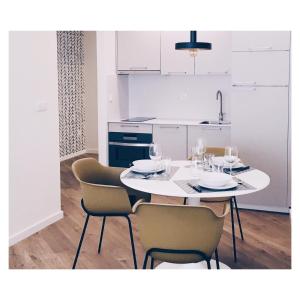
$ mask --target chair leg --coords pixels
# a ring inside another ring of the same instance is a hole
[[[132,251],[134,263],[134,268],[137,269],[137,264],[135,250],[133,235],[131,221],[129,217],[127,215],[126,218],[128,220],[129,228],[130,236]]]
[[[236,215],[238,220],[239,227],[241,239],[244,240],[243,234],[242,227],[239,214],[239,210],[237,204],[236,198],[234,195],[233,199],[234,197],[234,202],[236,211]]]
[[[211,269],[211,267],[210,260],[207,260],[207,268],[210,269]]]
[[[187,199],[187,197],[185,197],[184,200],[183,205],[186,205]]]
[[[216,247],[215,252],[216,265],[217,269],[220,269],[219,260],[218,254],[218,250]]]
[[[154,259],[155,258],[151,257],[151,269],[154,269]]]
[[[234,259],[235,263],[237,261],[236,248],[235,231],[234,217],[233,210],[233,198],[231,198],[230,201],[230,208],[231,218],[232,234],[233,247]]]
[[[81,236],[77,250],[75,258],[73,264],[72,269],[75,269],[77,262],[80,251],[82,244],[83,240],[86,230],[88,224],[89,218],[90,217],[89,214],[87,214],[85,222]]]
[[[144,258],[143,269],[146,269],[147,267],[148,255],[147,251]]]
[[[100,253],[101,249],[102,241],[104,232],[106,217],[103,217],[102,224],[101,232],[100,237],[98,248],[98,254]]]

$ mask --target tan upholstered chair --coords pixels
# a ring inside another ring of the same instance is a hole
[[[233,210],[235,206],[236,215],[238,222],[240,233],[241,239],[244,240],[244,239],[241,222],[237,203],[235,195],[234,197],[230,197],[210,198],[201,198],[201,202],[208,203],[224,202],[229,201],[230,205],[231,219],[232,231],[233,251],[234,257],[234,261],[237,261],[236,245],[235,236],[235,226]],[[206,153],[210,153],[215,155],[216,156],[224,156],[225,152],[225,148],[219,147],[206,147]],[[184,200],[184,204],[186,204],[186,197]]]
[[[106,217],[125,217],[128,222],[134,263],[134,267],[137,268],[134,243],[131,222],[129,216],[132,212],[132,206],[137,200],[142,199],[145,201],[151,201],[151,195],[130,189],[128,189],[120,182],[120,174],[125,169],[119,168],[107,167],[100,164],[96,159],[90,158],[85,158],[77,160],[73,163],[72,168],[74,174],[76,178],[80,183],[82,194],[81,206],[86,213],[86,218],[82,233],[72,268],[75,268],[78,258],[83,240],[90,216],[103,217],[102,225],[98,249],[98,253],[100,253]]]
[[[210,153],[215,155],[216,156],[224,156],[225,154],[225,148],[221,147],[206,147],[206,153]]]
[[[168,205],[164,204],[137,203],[132,210],[137,216],[139,236],[142,244],[146,252],[144,261],[143,268],[146,269],[148,257],[152,257],[151,268],[153,268],[153,259],[157,259],[164,262],[176,263],[180,264],[189,263],[195,263],[205,260],[209,269],[212,255],[215,253],[218,269],[219,267],[217,249],[223,230],[224,219],[229,210],[228,202],[225,202],[222,216],[217,216],[209,207],[201,206]]]

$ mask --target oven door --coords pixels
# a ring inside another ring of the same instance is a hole
[[[109,142],[109,165],[115,167],[123,167],[127,168],[130,167],[133,161],[141,159],[149,159],[149,148],[150,144],[146,143],[131,143],[113,142]]]

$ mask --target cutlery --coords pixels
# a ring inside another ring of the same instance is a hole
[[[188,186],[189,186],[193,189],[199,193],[203,192],[202,191],[199,187],[196,186],[189,183],[188,182]]]
[[[233,170],[232,169],[232,174],[235,174],[236,175],[245,171],[251,168],[249,167],[251,166],[246,166],[244,167],[237,168]],[[229,174],[230,173],[230,169],[229,168],[225,168],[223,169],[225,173]]]
[[[232,177],[237,183],[244,186],[245,187],[247,187],[244,182],[245,181],[243,181],[240,179],[236,177]]]

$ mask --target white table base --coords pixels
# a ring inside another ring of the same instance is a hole
[[[203,261],[198,263],[182,264],[167,263],[165,262],[160,264],[154,269],[207,269],[207,265],[206,261]],[[219,261],[220,269],[231,269],[230,267],[225,264]],[[216,261],[212,259],[210,262],[211,262],[211,269],[217,269],[216,265]]]

